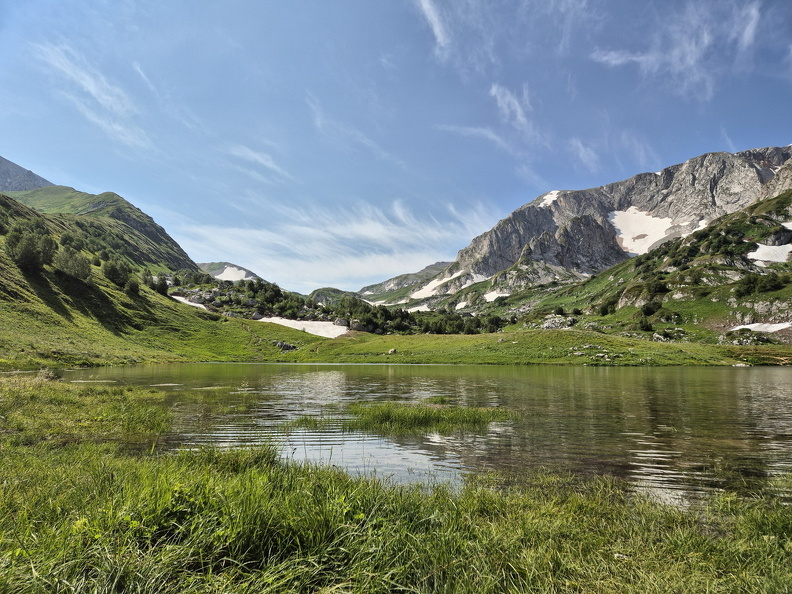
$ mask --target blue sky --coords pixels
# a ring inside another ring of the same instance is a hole
[[[129,0],[0,0],[0,155],[52,181],[89,192],[115,191],[155,218],[198,261],[229,260],[289,289],[305,293],[324,285],[353,290],[441,260],[453,260],[457,251],[519,206],[550,190],[593,187],[684,161],[702,153],[792,144],[792,3],[786,0],[206,0],[133,1]]]

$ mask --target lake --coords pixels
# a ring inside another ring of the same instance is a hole
[[[792,368],[652,368],[516,366],[301,365],[211,363],[139,366],[68,371],[64,380],[157,386],[168,392],[168,404],[175,418],[173,432],[160,438],[159,447],[166,450],[212,444],[222,448],[249,445],[273,439],[281,445],[283,457],[336,465],[354,473],[367,473],[396,482],[458,482],[467,473],[494,470],[515,473],[538,467],[574,473],[613,475],[627,480],[636,489],[668,502],[687,503],[715,490],[749,492],[774,488],[772,478],[792,471]],[[386,401],[418,402],[441,395],[458,405],[512,408],[520,413],[519,420],[491,424],[486,432],[390,438],[373,434],[342,432],[340,425],[346,403]],[[283,424],[305,415],[338,419],[321,430],[284,429]]]

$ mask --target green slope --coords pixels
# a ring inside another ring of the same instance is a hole
[[[300,346],[312,343],[316,338],[294,330],[261,323],[231,319],[187,307],[142,285],[138,294],[128,294],[104,277],[101,266],[91,265],[89,278],[82,280],[68,275],[50,265],[34,270],[22,270],[12,262],[6,251],[8,232],[16,226],[36,222],[58,242],[68,236],[83,243],[80,252],[83,256],[94,256],[93,250],[107,252],[112,256],[146,264],[156,258],[158,245],[144,236],[135,236],[130,228],[119,220],[99,217],[81,219],[79,215],[44,215],[0,193],[0,368],[9,369],[64,365],[87,365],[151,361],[177,361],[213,360],[246,361],[271,360],[281,353],[273,342],[284,341]],[[137,237],[135,241],[123,241],[122,235]]]
[[[115,243],[134,264],[166,269],[173,271],[182,269],[197,270],[197,266],[177,243],[149,216],[117,194],[108,192],[97,195],[80,192],[72,188],[63,186],[52,186],[23,192],[8,192],[7,195],[41,213],[52,215],[65,215],[60,218],[70,224],[77,224],[82,232],[95,235],[98,228],[102,228],[114,238],[105,239],[105,243]]]
[[[274,343],[281,340],[304,348],[321,339],[295,330],[269,324],[227,318],[186,306],[144,287],[133,298],[115,287],[94,266],[91,282],[87,283],[51,270],[36,274],[23,275],[0,251],[0,369],[36,368],[43,366],[65,366],[177,361],[267,361],[280,359],[280,350]]]

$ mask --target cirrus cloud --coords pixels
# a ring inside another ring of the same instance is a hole
[[[48,43],[31,44],[34,55],[52,71],[70,83],[70,88],[61,90],[61,94],[67,98],[87,120],[101,128],[111,138],[132,147],[150,149],[153,145],[146,132],[134,122],[134,118],[140,111],[127,93],[120,87],[111,83],[96,67],[88,62],[78,51],[67,45],[56,45]]]
[[[717,3],[689,1],[681,14],[670,16],[666,13],[653,24],[655,33],[650,36],[649,47],[642,51],[619,49],[607,50],[598,48],[590,54],[591,59],[611,67],[618,67],[632,64],[637,66],[644,77],[660,79],[664,78],[674,93],[704,101],[713,99],[719,77],[735,65],[746,67],[745,63],[756,41],[756,36],[761,16],[759,1],[746,2],[726,1]]]

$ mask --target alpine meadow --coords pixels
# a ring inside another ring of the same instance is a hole
[[[573,0],[345,2],[121,2],[36,0],[0,8],[0,361],[0,592],[5,593],[630,593],[792,593],[792,124],[792,7],[785,0]]]

